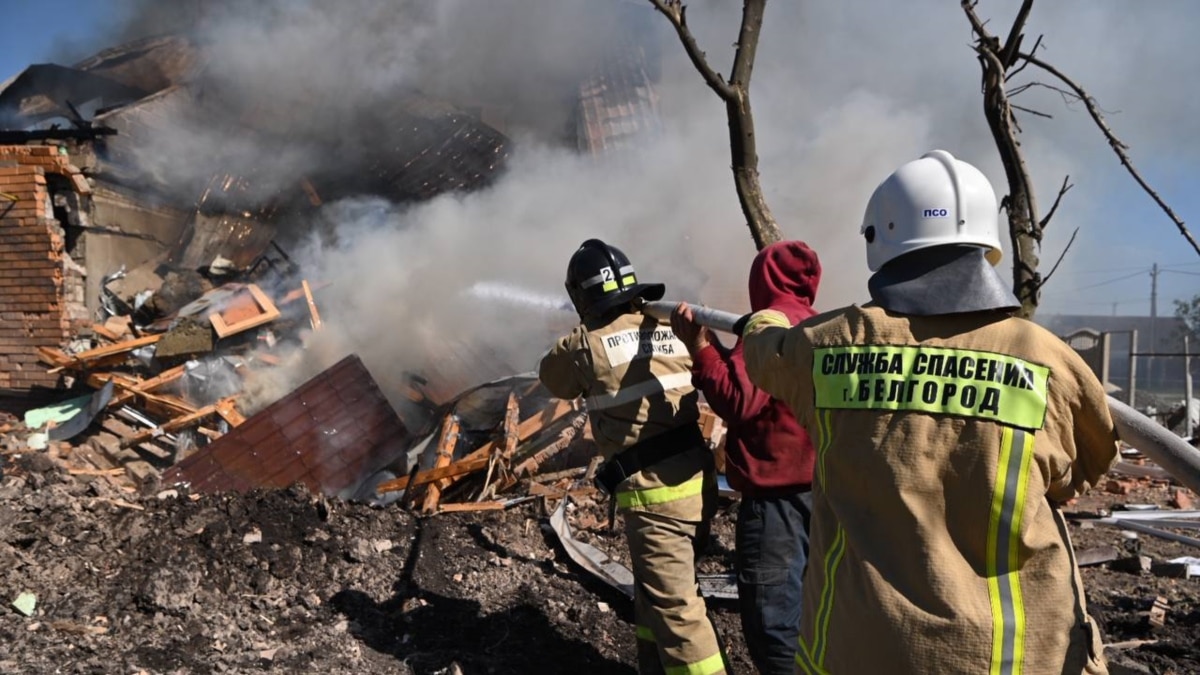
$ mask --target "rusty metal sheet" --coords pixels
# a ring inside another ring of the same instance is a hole
[[[224,436],[164,472],[164,483],[191,483],[192,489],[208,493],[288,486],[300,482],[313,491],[329,495],[352,495],[371,474],[403,454],[409,439],[406,429],[358,357],[352,355],[306,382],[291,393],[251,417]]]

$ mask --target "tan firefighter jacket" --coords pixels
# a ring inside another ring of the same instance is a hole
[[[1033,323],[996,312],[927,317],[891,315],[880,306],[849,307],[813,318],[793,329],[778,312],[759,312],[750,319],[744,349],[750,380],[789,405],[810,432],[818,449],[811,545],[797,663],[801,673],[1104,673],[1098,631],[1085,612],[1083,588],[1058,505],[1083,491],[1104,475],[1117,455],[1117,445],[1104,390],[1080,357],[1058,338]]]
[[[566,400],[585,395],[593,435],[606,459],[630,446],[682,425],[698,423],[698,394],[691,384],[691,359],[685,345],[676,338],[669,324],[661,324],[649,316],[635,313],[621,315],[610,324],[592,330],[581,325],[558,341],[541,360],[539,378],[551,393]],[[636,474],[620,486],[616,500],[621,508],[673,512],[679,517],[694,521],[699,517],[704,480],[713,480],[703,469],[712,466],[711,452],[700,446],[694,451],[676,455]]]

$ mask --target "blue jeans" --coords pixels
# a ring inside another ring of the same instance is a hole
[[[740,611],[744,635],[751,658],[760,674],[794,674],[802,603],[802,579],[808,556],[808,532],[811,513],[811,492],[776,498],[743,498],[739,507],[736,529],[736,558]]]

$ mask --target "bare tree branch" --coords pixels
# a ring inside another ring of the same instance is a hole
[[[1063,183],[1050,209],[1040,222],[1040,226],[1044,229],[1052,218],[1060,204],[1063,197],[1074,185],[1069,183],[1069,174],[1064,179]]]
[[[1058,259],[1052,267],[1049,273],[1044,276],[1041,281],[1040,287],[1044,287],[1048,282],[1059,266],[1075,240],[1077,234],[1080,228],[1076,227],[1073,232],[1067,244],[1064,248]]]
[[[747,90],[749,89],[765,7],[765,3],[757,2],[746,2],[734,61],[729,82],[735,86],[740,86]]]
[[[1022,61],[1021,65],[1007,74],[1005,78],[1006,82],[1018,74],[1028,66],[1028,61]],[[1029,53],[1031,54],[1035,54],[1041,45],[1043,37],[1040,34]]]
[[[1022,30],[1032,8],[1033,0],[1024,0],[1015,18],[1006,41],[1001,59],[1005,71],[1012,67],[1023,37]]]
[[[1008,193],[1000,202],[1007,216],[1009,233],[1013,251],[1013,291],[1021,303],[1021,314],[1029,319],[1035,313],[1039,300],[1040,277],[1038,271],[1042,228],[1031,178],[1018,139],[1019,129],[1005,84],[1009,63],[1006,58],[1008,48],[1019,54],[1020,35],[1033,0],[1024,0],[1003,47],[999,38],[990,34],[976,12],[974,0],[961,0],[960,4],[970,23],[976,39],[974,47],[981,65],[983,102],[985,116],[1006,173]]]
[[[782,235],[763,194],[759,173],[754,122],[749,93],[750,83],[767,0],[743,0],[743,15],[730,78],[726,80],[709,65],[704,54],[699,48],[686,23],[686,9],[681,0],[650,0],[654,7],[672,23],[690,59],[707,83],[725,103],[728,120],[732,170],[739,203],[758,250],[781,239]]]
[[[1053,119],[1052,115],[1018,105],[1012,104],[1013,109],[1028,113],[1036,116],[1045,118],[1049,119]]]
[[[650,0],[654,7],[667,18],[676,31],[680,40],[683,45],[688,56],[697,70],[703,77],[706,82],[722,99],[727,101],[734,96],[734,91],[728,82],[708,64],[706,55],[701,49],[687,24],[686,13],[686,7],[681,0]]]
[[[1185,223],[1144,179],[1134,165],[1126,151],[1128,146],[1118,138],[1108,125],[1092,97],[1082,87],[1056,68],[1031,54],[1020,53],[1019,57],[1053,75],[1069,87],[1084,104],[1093,120],[1104,136],[1122,164],[1134,179],[1176,225],[1180,232],[1198,254],[1200,254],[1200,245],[1186,227]]]

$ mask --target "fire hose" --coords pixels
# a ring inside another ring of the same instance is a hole
[[[1119,438],[1144,454],[1168,472],[1182,484],[1200,494],[1200,452],[1181,437],[1176,436],[1154,421],[1123,402],[1109,396],[1107,401]],[[734,334],[734,327],[742,317],[732,313],[701,306],[690,306],[696,322],[711,329]],[[667,301],[644,302],[639,306],[642,312],[661,321],[668,321],[677,303]]]

